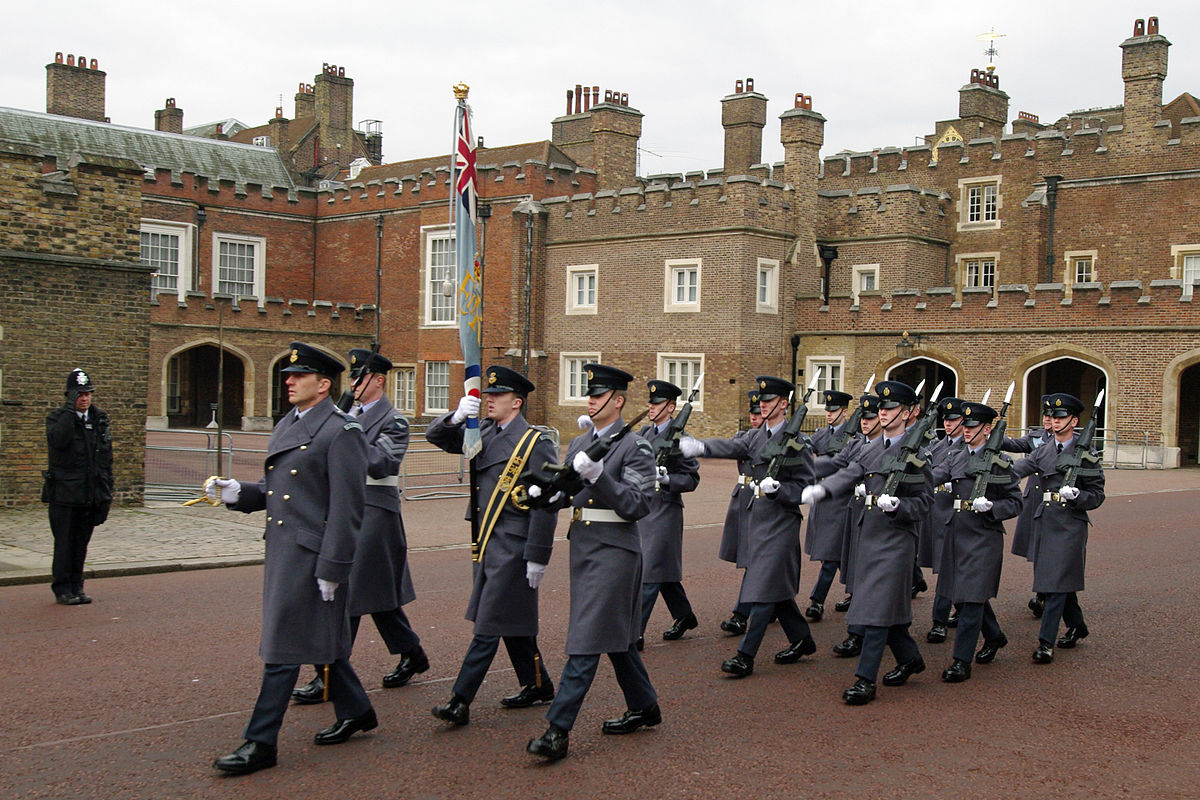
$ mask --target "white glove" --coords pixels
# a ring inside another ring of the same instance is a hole
[[[580,451],[575,456],[573,460],[572,465],[576,472],[588,483],[594,483],[600,476],[603,470],[603,459],[600,461],[594,461],[587,455],[586,451]]]
[[[480,398],[472,395],[465,395],[460,400],[456,409],[451,418],[452,425],[460,425],[470,417],[477,417],[480,409]]]
[[[542,494],[542,488],[536,484],[532,484],[527,488],[527,493],[530,498],[539,498]]]
[[[580,430],[587,430],[594,427],[594,422],[590,416],[584,413],[577,418],[577,425]]]
[[[214,501],[219,501],[232,505],[238,501],[241,487],[239,482],[231,478],[217,478],[205,484],[205,494]]]
[[[978,513],[982,513],[990,511],[993,506],[993,502],[985,497],[981,497],[975,499],[972,503],[972,509]]]
[[[685,457],[692,458],[704,456],[705,452],[705,447],[704,443],[690,436],[686,435],[679,439],[679,447],[680,451]]]
[[[1068,501],[1073,501],[1079,497],[1079,491],[1078,487],[1068,486],[1060,488],[1059,492],[1061,499]]]
[[[668,481],[668,469],[664,466],[656,466],[656,478],[660,483]]]
[[[547,565],[530,561],[526,561],[526,575],[530,588],[537,590],[543,578]]]
[[[883,494],[878,497],[876,504],[883,512],[893,512],[898,508],[899,502],[897,497],[891,495]]]
[[[828,490],[820,484],[807,486],[802,490],[801,499],[801,503],[807,505],[811,505],[824,499],[828,494]]]
[[[773,495],[778,492],[781,486],[779,481],[770,477],[765,477],[758,484],[759,491],[763,494],[768,495]]]
[[[336,591],[339,585],[338,583],[325,580],[317,577],[317,585],[323,601],[330,602],[334,600]]]
[[[866,496],[867,492],[865,484],[857,484],[854,489],[854,494],[856,498],[863,498]]]

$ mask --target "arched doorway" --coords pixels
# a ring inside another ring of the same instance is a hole
[[[217,401],[219,365],[221,361],[219,349],[215,345],[204,344],[179,352],[170,358],[167,365],[167,401],[168,421],[169,427],[204,427],[214,419],[213,406]],[[223,361],[224,374],[222,383],[223,395],[221,423],[225,429],[240,429],[245,409],[244,389],[245,369],[240,357],[226,349]]]
[[[899,381],[916,388],[923,379],[926,384],[921,394],[928,398],[939,383],[943,386],[939,397],[951,397],[957,395],[957,374],[953,368],[939,361],[925,357],[916,357],[896,364],[890,367],[885,374],[886,379]]]
[[[1180,450],[1179,461],[1181,465],[1194,464],[1200,461],[1200,362],[1183,370],[1179,377],[1178,413],[1176,442]]]
[[[1041,427],[1041,406],[1040,399],[1043,395],[1057,393],[1068,393],[1077,397],[1083,402],[1085,410],[1081,415],[1081,425],[1090,418],[1097,394],[1108,386],[1108,376],[1104,370],[1088,362],[1072,357],[1060,357],[1035,365],[1026,371],[1024,385],[1024,420],[1026,427]],[[1097,423],[1096,440],[1102,440],[1108,402],[1107,397],[1097,412]]]

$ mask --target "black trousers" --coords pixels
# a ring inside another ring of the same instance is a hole
[[[52,590],[57,597],[81,594],[83,586],[83,570],[88,546],[93,533],[96,509],[89,506],[80,507],[54,504],[48,506],[49,521],[54,540],[54,548],[52,564]]]
[[[991,604],[987,601],[983,603],[964,602],[959,605],[959,616],[953,652],[953,658],[970,663],[981,632],[985,642],[993,642],[1005,639]]]
[[[471,641],[452,691],[469,704],[473,701],[492,663],[502,638],[520,686],[531,686],[540,683],[545,686],[551,685],[551,678],[543,662],[534,636],[487,636],[476,634]]]
[[[1067,627],[1078,627],[1084,624],[1084,617],[1075,592],[1068,593],[1045,593],[1045,604],[1039,632],[1039,640],[1052,648],[1057,638],[1060,621],[1065,623]]]
[[[644,634],[658,595],[661,594],[673,620],[688,616],[694,612],[681,582],[671,582],[669,583],[643,583],[642,588],[642,612],[641,629]]]
[[[420,639],[413,630],[406,615],[400,607],[386,612],[374,612],[370,615],[390,654],[395,655],[412,653],[420,650]],[[362,616],[350,616],[352,644],[356,639]]]
[[[864,626],[862,648],[855,675],[872,682],[876,682],[885,645],[890,648],[899,664],[907,663],[921,655],[916,643],[908,632],[909,624],[897,624],[889,627],[873,626]]]
[[[811,600],[818,603],[824,603],[840,565],[840,561],[822,561],[817,580],[810,595]]]
[[[260,692],[250,719],[243,735],[244,739],[274,746],[300,672],[300,664],[265,664]],[[347,660],[341,659],[331,664],[328,686],[329,694],[335,710],[336,718],[340,720],[361,716],[371,709],[371,704],[357,676]]]
[[[569,656],[564,668],[557,693],[546,715],[547,722],[567,731],[571,730],[586,695],[594,679],[599,664],[600,654]],[[619,686],[622,690],[627,707],[632,710],[641,710],[657,704],[658,698],[636,646],[631,646],[628,651],[608,653]]]
[[[755,658],[772,615],[775,614],[790,644],[797,642],[811,635],[810,626],[798,607],[794,599],[771,603],[751,603],[748,617],[747,630],[737,650],[751,658]]]

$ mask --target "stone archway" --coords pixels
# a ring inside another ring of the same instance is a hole
[[[1023,422],[1026,428],[1039,427],[1041,423],[1041,406],[1040,399],[1043,395],[1057,393],[1068,393],[1077,397],[1083,402],[1085,410],[1081,416],[1081,423],[1090,418],[1092,408],[1099,392],[1105,390],[1105,398],[1097,412],[1097,439],[1101,438],[1105,429],[1110,398],[1108,390],[1110,385],[1108,370],[1082,357],[1075,355],[1060,355],[1034,363],[1024,370],[1023,384],[1024,410]]]
[[[1167,453],[1168,464],[1181,466],[1195,464],[1200,460],[1200,350],[1182,354],[1171,361],[1164,373],[1162,427]]]
[[[888,367],[884,374],[884,379],[900,381],[916,388],[921,381],[925,380],[925,386],[922,392],[923,397],[929,397],[938,383],[942,384],[940,397],[956,396],[959,385],[958,369],[945,362],[931,356],[923,355],[897,362]]]
[[[220,422],[225,429],[240,429],[247,409],[246,386],[246,363],[242,356],[226,346],[223,360],[215,343],[202,342],[188,345],[169,355],[164,366],[164,383],[163,402],[169,427],[204,427],[214,419],[214,406],[217,402],[219,366],[223,361],[223,375],[220,383],[223,393]]]

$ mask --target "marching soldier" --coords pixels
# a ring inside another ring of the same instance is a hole
[[[918,559],[922,566],[929,567],[938,579],[932,609],[932,625],[925,637],[928,643],[941,643],[946,640],[953,606],[948,593],[949,582],[942,586],[941,567],[946,533],[955,513],[948,472],[942,468],[953,460],[954,454],[963,447],[963,400],[954,396],[938,400],[938,413],[942,421],[945,436],[930,445],[926,452],[934,473],[934,484],[928,529],[929,535],[919,542]]]
[[[370,350],[357,348],[350,351],[351,376],[355,381],[355,405],[347,412],[363,426],[367,444],[367,472],[363,523],[348,586],[347,610],[350,617],[351,643],[355,643],[362,615],[370,614],[390,654],[402,656],[395,669],[382,679],[384,689],[406,685],[414,675],[429,670],[428,659],[402,608],[416,598],[407,561],[407,546],[398,490],[398,474],[409,442],[409,424],[384,396],[387,374],[393,368],[390,360]],[[324,701],[322,670],[318,665],[316,677],[308,684],[293,691],[293,700],[301,704],[314,704]]]
[[[275,427],[269,440],[264,477],[254,484],[241,484],[232,478],[209,481],[204,490],[215,501],[218,497],[231,509],[248,513],[266,509],[263,614],[260,655],[265,663],[260,694],[244,734],[245,742],[232,753],[217,759],[213,766],[227,773],[245,774],[276,765],[276,738],[303,663],[328,664],[326,684],[335,709],[337,722],[315,734],[316,745],[345,743],[354,733],[377,728],[377,716],[349,661],[351,641],[347,611],[347,588],[362,520],[367,469],[366,447],[361,425],[338,410],[329,394],[343,367],[337,360],[306,344],[293,342],[286,367],[288,398],[294,408]]]
[[[500,699],[502,708],[522,708],[553,699],[554,688],[538,648],[538,589],[551,555],[557,516],[555,509],[520,509],[510,497],[524,469],[558,461],[550,438],[529,424],[523,416],[525,404],[535,385],[520,373],[503,366],[489,366],[485,375],[486,417],[480,426],[483,449],[472,460],[473,506],[468,509],[467,518],[473,521],[473,586],[466,617],[475,623],[474,632],[449,701],[432,709],[433,715],[458,727],[469,723],[469,709],[503,639],[521,688],[516,694]],[[435,419],[426,432],[428,441],[448,453],[462,453],[465,421],[479,412],[480,399],[466,394],[454,412]]]
[[[649,444],[638,436],[626,435],[615,442],[600,461],[591,460],[585,449],[595,440],[624,430],[621,417],[631,376],[622,370],[595,363],[586,365],[588,413],[594,424],[593,430],[576,437],[567,448],[566,460],[583,481],[583,488],[571,498],[547,498],[555,503],[572,505],[572,520],[568,533],[570,544],[570,613],[566,647],[568,657],[556,695],[546,715],[549,725],[543,734],[527,743],[527,752],[553,761],[567,756],[570,732],[597,670],[601,653],[608,655],[628,709],[621,717],[603,722],[602,731],[607,734],[626,734],[662,723],[658,698],[636,646],[641,622],[642,555],[636,522],[649,513],[655,477],[654,455]]]
[[[657,467],[656,491],[651,499],[649,514],[637,521],[643,557],[642,620],[640,631],[643,636],[658,595],[662,595],[673,621],[671,626],[661,635],[664,640],[678,640],[687,631],[698,626],[697,620],[682,584],[683,534],[683,493],[694,491],[700,482],[697,460],[676,454],[667,465]],[[648,383],[648,424],[638,434],[654,446],[666,433],[675,412],[677,399],[682,393],[682,388],[665,381],[655,380]]]
[[[750,459],[737,459],[738,478],[732,490],[730,503],[727,511],[718,553],[719,559],[736,564],[739,569],[744,569],[745,563],[739,556],[744,538],[743,524],[745,520],[740,511],[748,502],[750,496],[746,494],[753,479],[750,468]],[[735,606],[730,618],[719,623],[721,630],[730,635],[743,635],[746,630],[746,624],[749,613],[749,605],[739,601]],[[759,390],[755,389],[748,392],[750,429],[736,432],[735,438],[746,436],[762,425],[762,419]]]
[[[1011,549],[1012,553],[1028,560],[1029,542],[1033,518],[1041,503],[1042,490],[1037,475],[1031,475],[1026,481],[1023,493],[1023,504],[1015,529]],[[1049,395],[1043,395],[1041,399],[1042,411],[1042,427],[1031,427],[1025,435],[1019,438],[1006,438],[1001,450],[1008,452],[1028,453],[1054,439],[1052,428],[1052,410],[1048,401]],[[1044,597],[1035,594],[1028,602],[1028,606],[1035,618],[1040,618],[1044,608]]]
[[[840,566],[842,546],[846,524],[847,498],[835,498],[812,504],[810,508],[804,546],[811,561],[821,561],[821,568],[810,596],[810,604],[804,615],[813,622],[822,620],[826,597]],[[811,439],[814,457],[833,455],[833,443],[848,421],[847,412],[852,396],[842,391],[828,390],[823,393],[827,425],[815,431]]]

